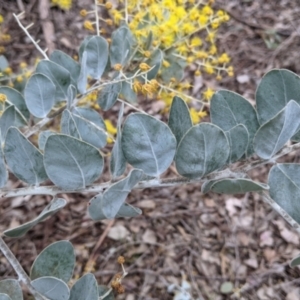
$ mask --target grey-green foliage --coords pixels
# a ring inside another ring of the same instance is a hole
[[[67,204],[66,200],[61,198],[54,198],[43,210],[36,218],[15,228],[4,231],[4,235],[11,237],[18,237],[22,236],[33,227],[40,222],[44,220],[48,217],[53,215],[61,209]]]
[[[70,291],[68,285],[62,280],[54,277],[48,276],[44,276],[46,277],[41,277],[31,281],[32,286],[41,294],[46,297],[50,300],[67,300],[69,299]]]
[[[42,277],[49,276],[54,277],[62,280],[67,283],[71,279],[75,265],[75,256],[74,249],[72,245],[69,241],[60,241],[52,244],[47,247],[38,255],[33,264],[31,268],[30,275],[31,281]]]
[[[0,119],[1,140],[0,163],[0,186],[5,188],[8,179],[7,168],[18,178],[35,189],[43,182],[50,179],[55,187],[42,187],[52,195],[56,191],[63,193],[95,189],[95,194],[89,202],[89,216],[96,221],[105,219],[138,216],[143,212],[125,201],[132,189],[146,185],[159,185],[163,173],[173,164],[178,174],[190,181],[202,182],[202,192],[233,193],[260,192],[269,194],[277,204],[299,224],[300,210],[300,169],[298,164],[277,164],[270,171],[268,184],[253,181],[245,171],[253,168],[239,168],[250,164],[254,157],[259,157],[259,163],[276,163],[275,157],[282,148],[292,140],[300,140],[300,78],[288,70],[274,70],[263,76],[256,93],[257,109],[242,96],[226,90],[217,91],[210,102],[211,123],[192,124],[188,107],[182,99],[175,97],[172,104],[168,124],[145,113],[132,113],[123,118],[123,106],[117,107],[119,94],[129,102],[137,102],[137,94],[133,91],[131,78],[142,61],[148,63],[152,69],[145,77],[138,74],[136,79],[142,83],[153,78],[160,69],[161,78],[167,82],[173,77],[180,81],[186,63],[174,55],[174,49],[169,49],[164,55],[157,49],[148,60],[139,52],[129,27],[123,26],[113,32],[111,46],[100,36],[88,36],[81,45],[79,51],[80,64],[60,51],[54,51],[49,60],[42,60],[28,81],[23,94],[7,87],[0,87],[0,93],[7,97],[2,107],[3,113]],[[45,290],[54,277],[68,282],[72,275],[74,264],[74,251],[69,242],[62,241],[47,248],[39,255],[32,267],[31,278],[39,289]],[[98,111],[90,107],[78,107],[78,101],[86,97],[86,93],[100,89],[97,100],[104,111],[114,107],[120,110],[117,127],[118,131],[113,148],[106,148],[107,130],[104,122]],[[72,286],[69,299],[97,299],[100,291],[93,275],[87,274]],[[9,236],[20,236],[39,222],[58,211],[66,204],[64,200],[55,198],[35,219],[4,233]],[[39,132],[38,149],[34,138],[30,138],[33,129],[40,128],[49,117],[58,114],[60,119],[60,132],[44,130]],[[110,168],[112,180],[100,187],[96,186],[104,168],[104,159],[111,150]],[[121,73],[110,68],[119,63],[123,68]],[[152,51],[151,34],[144,41]],[[161,65],[163,58],[171,64],[168,68]],[[12,297],[0,289],[0,297]],[[88,81],[88,76],[92,77],[94,81]],[[88,82],[93,85],[89,91]]]
[[[23,300],[23,296],[21,287],[20,286],[18,281],[14,279],[6,279],[0,281],[0,296],[1,294],[0,299],[3,300],[11,299],[12,300]],[[3,294],[7,295],[7,297],[3,296]]]

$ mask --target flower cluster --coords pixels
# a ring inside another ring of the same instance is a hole
[[[69,10],[71,8],[72,4],[72,0],[51,0],[51,4],[55,6],[58,6],[60,9],[65,10]]]
[[[0,14],[0,54],[3,54],[5,51],[5,44],[11,41],[11,36],[10,35],[6,33],[5,28],[3,26],[4,21],[4,17]]]
[[[136,38],[137,46],[137,54],[141,58],[139,65],[141,71],[151,68],[144,63],[158,48],[164,53],[160,71],[156,77],[155,86],[145,77],[142,83],[136,79],[131,84],[132,88],[136,93],[140,93],[149,97],[162,100],[165,105],[164,111],[168,111],[175,95],[181,97],[193,106],[195,102],[193,97],[187,96],[192,84],[182,81],[182,72],[178,69],[193,65],[194,76],[200,76],[204,73],[221,81],[223,75],[233,76],[233,67],[229,65],[230,59],[227,53],[219,53],[216,44],[217,32],[220,25],[229,20],[228,14],[221,10],[214,11],[212,7],[213,0],[200,1],[190,0],[127,0],[126,2],[119,0],[119,5],[114,5],[110,2],[99,0],[99,5],[106,9],[111,19],[99,19],[104,23],[100,25],[102,35],[107,33],[106,25],[120,25],[126,23]],[[202,98],[199,101],[201,108],[191,110],[191,116],[194,123],[198,123],[206,114],[204,110],[205,101],[209,101],[213,93],[208,87],[202,94]],[[84,27],[90,31],[94,31],[94,23],[85,20]],[[81,16],[87,16],[88,12],[84,10],[80,12]],[[163,75],[168,73],[174,75],[174,77]],[[150,45],[149,36],[152,36]],[[116,71],[118,66],[113,66]]]

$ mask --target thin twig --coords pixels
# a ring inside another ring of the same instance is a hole
[[[40,47],[29,33],[27,29],[23,26],[19,19],[17,15],[13,13],[14,18],[15,18],[18,23],[18,24],[28,37],[37,49],[44,57],[46,60],[50,60],[49,59],[47,55]]]
[[[37,292],[31,284],[31,280],[30,279],[22,267],[19,262],[9,248],[2,238],[0,236],[0,249],[3,254],[9,262],[17,274],[18,276],[18,280],[28,287],[29,290],[36,300],[48,300],[48,299]]]
[[[96,24],[97,36],[100,36],[99,22],[98,7],[97,5],[98,1],[99,0],[94,0],[95,10],[95,16]]]

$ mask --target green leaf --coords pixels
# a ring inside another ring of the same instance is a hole
[[[71,109],[73,103],[75,98],[76,98],[77,90],[75,86],[74,85],[70,85],[68,88],[67,93],[67,108],[70,109]]]
[[[1,137],[1,141],[4,142],[8,129],[13,126],[18,127],[24,126],[26,124],[26,120],[24,119],[22,115],[17,112],[14,105],[10,105],[12,106],[7,107],[3,113],[0,119],[0,127]]]
[[[0,281],[0,292],[1,294],[5,294],[10,297],[8,298],[2,297],[3,299],[19,300],[23,300],[23,297],[22,290],[18,281],[14,279],[6,279]],[[0,298],[2,300],[1,297]]]
[[[9,237],[18,237],[22,236],[26,233],[37,224],[41,222],[47,218],[48,217],[53,215],[61,209],[67,204],[66,200],[61,198],[54,198],[43,210],[36,218],[26,223],[12,229],[11,229],[4,231],[4,234]]]
[[[27,120],[29,119],[30,115],[28,109],[26,105],[25,100],[21,93],[14,89],[6,86],[2,86],[1,88],[0,86],[0,94],[5,94],[7,98],[6,102],[7,101],[10,105],[15,105],[15,108],[16,106],[18,112]]]
[[[87,108],[77,107],[72,111],[75,115],[77,115],[93,123],[97,126],[101,128],[105,131],[106,131],[106,127],[105,123],[102,118],[98,112],[91,108]]]
[[[229,143],[230,149],[230,153],[228,159],[228,163],[233,163],[237,161],[244,155],[247,150],[249,142],[249,134],[247,128],[242,124],[240,124],[233,127],[230,130],[225,132],[226,135]]]
[[[41,294],[46,297],[50,300],[68,300],[70,295],[70,291],[68,285],[63,281],[54,277],[47,276],[45,277],[41,277],[36,279],[31,282],[32,286]]]
[[[247,156],[250,156],[253,152],[253,144],[252,142],[255,134],[259,126],[255,110],[251,104],[244,98],[238,94],[225,90],[217,91],[212,98],[210,107],[211,121],[214,124],[220,127],[223,131],[228,131],[237,125],[242,124],[247,128],[249,135],[249,143],[247,151]]]
[[[217,126],[207,123],[201,123],[189,129],[182,139],[178,146],[175,158],[176,167],[179,174],[185,177],[192,178],[200,178],[222,167],[226,164],[230,151],[228,141],[224,132]]]
[[[101,90],[98,95],[97,101],[100,107],[105,111],[109,110],[116,102],[121,91],[122,87],[122,82],[115,82],[117,83],[108,84],[104,86]]]
[[[123,127],[122,138],[122,147],[124,155],[128,163],[130,163],[135,168],[143,170],[146,175],[155,176],[157,177],[169,168],[172,162],[176,151],[176,140],[169,127],[164,123],[148,115],[139,113],[135,113],[128,116]]]
[[[94,182],[100,175],[103,169],[103,159],[98,150],[94,147],[73,137],[58,134],[48,137],[45,147],[44,160],[45,169],[51,181],[57,186],[65,190],[76,190],[84,188]]]
[[[31,114],[39,118],[45,118],[52,108],[55,102],[55,98],[56,88],[52,81],[49,77],[42,74],[36,73],[30,77],[25,87],[24,93],[26,104]]]
[[[177,141],[177,145],[178,145],[184,135],[192,126],[192,122],[187,104],[179,97],[175,96],[173,99],[172,104],[170,110],[169,120],[168,124],[170,128],[175,136]]]
[[[103,202],[102,198],[102,194],[98,194],[98,195],[92,198],[89,203],[89,209],[88,209],[90,217],[95,221],[99,221],[107,219],[102,209],[102,202]],[[142,214],[142,210],[137,207],[135,207],[127,203],[123,203],[115,218],[129,218],[138,216]]]
[[[42,251],[35,260],[31,268],[30,276],[31,280],[34,280],[41,277],[49,276],[57,278],[63,280],[66,284],[71,279],[75,265],[75,256],[74,249],[71,243],[63,240],[51,244]]]
[[[120,176],[125,172],[126,164],[126,160],[123,153],[122,146],[121,142],[122,138],[121,124],[123,115],[124,107],[124,103],[122,103],[119,112],[117,127],[117,133],[116,140],[113,147],[111,154],[110,165],[110,171],[112,175],[113,178],[116,178]]]
[[[13,300],[6,294],[0,293],[0,300]]]
[[[18,178],[30,184],[38,185],[44,181],[48,178],[43,164],[43,156],[37,148],[15,127],[11,127],[8,131],[6,137],[4,148],[4,153],[7,164],[14,175]]]
[[[267,190],[269,189],[268,185],[259,182],[255,182],[251,180],[247,179],[222,179],[220,180],[216,180],[212,181],[211,180],[209,186],[207,183],[204,187],[202,184],[202,192],[205,193],[209,191],[210,190],[217,193],[226,194],[243,194],[249,192],[255,192],[263,190]]]
[[[75,60],[65,53],[59,50],[55,50],[51,53],[50,58],[50,60],[63,67],[67,70],[69,71],[71,78],[72,83],[75,87],[80,73],[80,66]]]
[[[280,111],[285,107],[290,100],[293,100],[300,104],[300,77],[294,73],[288,70],[282,69],[274,69],[266,74],[261,80],[256,92],[256,100],[258,119],[261,125],[263,124],[275,116]]]
[[[270,187],[270,191],[269,192],[272,199],[298,223],[300,223],[300,164],[277,164],[270,169],[268,183]]]
[[[157,49],[153,51],[151,57],[148,59],[147,59],[145,63],[146,63],[151,67],[153,67],[153,69],[146,73],[148,74],[146,75],[148,80],[154,79],[157,75],[157,74],[161,67],[163,59],[163,55],[161,50],[159,49]]]
[[[130,83],[123,81],[122,84],[122,88],[120,93],[123,98],[124,99],[131,103],[137,103],[137,95],[133,90]],[[127,73],[126,75],[128,75]]]
[[[61,119],[60,127],[61,129],[61,133],[74,137],[78,139],[81,139],[81,137],[78,129],[74,119],[73,115],[69,110],[65,109],[63,112]]]
[[[295,257],[294,257],[290,263],[290,267],[294,267],[300,265],[300,255],[299,255]]]
[[[87,44],[92,37],[93,37],[95,36],[91,36],[89,35],[85,37],[81,44],[79,48],[79,53],[78,51],[80,61],[82,61],[83,57],[83,54],[85,50],[85,48]]]
[[[37,73],[41,73],[49,77],[55,86],[56,87],[55,98],[56,101],[66,100],[67,98],[67,92],[68,88],[71,83],[71,77],[70,72],[63,67],[49,60],[43,60],[38,63],[36,70]]]
[[[44,151],[45,144],[47,140],[47,138],[51,135],[57,134],[55,132],[48,130],[45,131],[41,131],[39,135],[38,142],[38,146],[41,151]]]
[[[74,113],[73,118],[74,120],[78,131],[80,135],[82,140],[96,147],[97,148],[104,148],[107,142],[107,134],[105,130],[94,123],[81,117],[77,116]]]
[[[132,52],[132,48],[134,44],[135,43],[134,38],[129,28],[124,26],[122,26],[113,32],[111,36],[112,42],[111,41],[110,52],[110,62],[112,67],[116,64],[120,64],[124,67],[128,62]]]
[[[275,155],[288,141],[298,130],[300,123],[300,107],[295,101],[291,100],[280,112],[271,119],[262,125],[257,132],[254,138],[254,150],[258,156],[264,159],[269,159]]]
[[[143,175],[143,171],[139,170],[133,169],[128,175],[127,177],[123,179],[116,183],[112,184],[109,188],[104,191],[102,198],[102,203],[101,207],[103,212],[107,219],[112,219],[116,216],[124,202],[134,186],[139,182]]]
[[[88,76],[87,63],[87,53],[85,50],[82,55],[81,63],[81,67],[80,72],[77,83],[77,86],[80,93],[82,94],[86,93],[87,81]]]
[[[99,297],[103,296],[111,289],[106,286],[102,285],[98,285],[98,287]],[[114,300],[115,298],[112,291],[102,300]]]
[[[230,282],[225,282],[223,283],[222,284],[220,290],[222,294],[228,294],[233,292],[234,287],[232,283]]]
[[[4,55],[0,55],[0,71],[4,71],[8,66],[9,68],[9,63],[5,56]]]
[[[3,152],[2,147],[0,147],[0,188],[4,187],[6,185],[8,178],[8,173],[6,168],[6,164],[5,164]]]
[[[93,78],[99,80],[101,77],[104,71],[108,61],[108,42],[102,37],[98,36],[94,36],[90,39],[89,39],[85,47],[85,50],[87,54],[87,62],[86,60],[87,73]]]
[[[76,283],[75,283],[71,289],[71,291],[69,300],[98,300],[98,293],[99,295],[98,289],[98,285],[94,275],[90,273],[83,275]]]
[[[163,80],[165,83],[169,83],[171,79],[171,78],[175,78],[177,81],[181,81],[183,77],[184,73],[184,70],[187,65],[186,61],[170,53],[171,54],[165,55],[164,60],[166,60],[170,65],[171,66],[161,68],[161,76]]]

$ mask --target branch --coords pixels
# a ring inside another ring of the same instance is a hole
[[[299,234],[300,232],[300,225],[284,210],[271,198],[266,194],[265,193],[261,193],[263,200],[268,204],[278,213],[290,224],[293,229],[295,229]]]
[[[46,60],[50,60],[49,59],[47,55],[40,47],[37,43],[29,33],[27,29],[29,27],[25,28],[20,21],[18,16],[17,15],[13,13],[14,18],[15,18],[18,23],[18,24],[28,37],[37,49],[44,57]]]
[[[31,285],[31,281],[30,279],[22,267],[19,262],[9,248],[2,238],[0,236],[0,249],[3,254],[9,262],[17,274],[18,276],[18,280],[27,286],[32,295],[34,296],[36,300],[49,300],[43,296],[35,290],[33,286]]]

